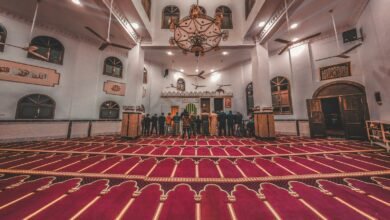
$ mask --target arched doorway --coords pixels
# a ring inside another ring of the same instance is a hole
[[[197,115],[197,108],[195,104],[191,103],[187,105],[185,109],[186,109],[189,114],[192,114]]]
[[[315,91],[312,99],[307,100],[307,105],[311,137],[325,137],[329,136],[344,137],[350,139],[366,139],[365,121],[369,119],[369,113],[366,99],[366,95],[364,86],[358,83],[347,81],[337,81],[322,86]]]

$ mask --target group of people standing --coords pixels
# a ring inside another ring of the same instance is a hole
[[[182,135],[183,139],[186,135],[190,139],[191,135],[220,136],[243,136],[243,115],[239,112],[233,114],[231,110],[227,114],[223,111],[210,113],[204,112],[200,115],[191,114],[185,109],[181,114],[177,113],[173,116],[169,113],[165,116],[163,112],[159,117],[156,113],[152,117],[148,113],[142,120],[142,131],[143,135],[150,135],[154,134],[165,135]]]

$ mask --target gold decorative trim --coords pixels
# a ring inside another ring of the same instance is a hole
[[[118,152],[116,153],[93,152],[87,151],[89,152],[73,151],[67,151],[59,150],[61,151],[49,150],[41,150],[25,149],[17,148],[19,149],[9,148],[1,148],[0,151],[30,152],[34,152],[35,153],[39,152],[46,153],[55,153],[74,154],[101,155],[124,156],[150,157],[157,158],[155,157],[162,158],[238,158],[261,158],[276,157],[299,156],[322,155],[331,154],[354,153],[378,152],[384,152],[384,149],[377,149],[355,150],[344,150],[326,151],[306,153],[280,154],[258,155],[246,155],[238,156],[224,155],[216,156],[210,151],[212,155],[204,155],[200,156],[192,155],[161,155],[145,154],[123,153]]]
[[[295,180],[310,179],[333,178],[359,177],[364,176],[373,176],[390,175],[390,170],[375,171],[361,172],[339,173],[315,174],[296,175],[280,176],[259,177],[237,178],[196,178],[166,177],[148,177],[140,175],[113,174],[91,173],[64,172],[46,171],[22,170],[0,169],[0,173],[16,174],[39,175],[60,176],[83,177],[97,178],[114,179],[142,180],[146,182],[184,182],[188,183],[192,182],[197,183],[234,183],[255,182],[278,181]]]

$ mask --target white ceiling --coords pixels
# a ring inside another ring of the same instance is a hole
[[[332,26],[328,10],[334,9],[335,18],[338,27],[354,26],[368,0],[305,0],[290,16],[290,23],[299,23],[298,28],[288,33],[285,19],[283,24],[273,35],[268,44],[269,51],[279,50],[283,45],[274,41],[275,38],[282,38],[287,40],[304,37],[317,32],[332,33]],[[52,27],[72,34],[78,37],[83,38],[98,45],[101,43],[92,34],[85,30],[84,26],[89,26],[102,35],[106,37],[109,11],[103,4],[101,0],[79,0],[83,3],[82,7],[73,4],[71,0],[41,0],[37,21],[38,25]],[[212,69],[221,70],[249,59],[251,54],[251,46],[244,46],[244,38],[250,39],[257,35],[261,28],[257,27],[259,22],[268,20],[279,4],[283,3],[283,0],[266,0],[265,4],[257,11],[251,11],[256,19],[250,21],[250,29],[245,33],[241,33],[242,26],[247,25],[245,18],[235,20],[233,33],[238,31],[239,35],[229,37],[232,41],[229,45],[237,46],[222,47],[220,51],[207,53],[204,57],[201,57],[199,67],[208,72]],[[171,68],[174,59],[173,68],[178,70],[183,69],[191,75],[196,68],[196,59],[193,54],[183,55],[181,51],[171,47],[167,47],[165,37],[164,44],[159,45],[160,37],[154,37],[152,46],[145,46],[145,59]],[[153,36],[164,36],[167,31],[156,27],[160,25],[161,9],[156,7],[165,6],[158,0],[152,0],[152,23],[158,24],[151,30],[147,30],[139,13],[142,13],[134,5],[135,0],[114,0],[130,22],[140,23],[140,29],[136,32],[144,39],[149,39]],[[30,22],[33,16],[35,5],[35,0],[0,0],[0,11],[6,12]],[[111,40],[116,43],[130,45],[134,43],[115,19],[111,35]],[[226,4],[241,12],[232,16],[244,16],[244,0],[240,0],[242,4],[233,4],[233,0],[213,0],[212,3],[205,0],[199,2],[214,11],[215,6]],[[163,0],[167,4],[183,4],[183,0]],[[170,49],[175,55],[170,57],[165,53]],[[225,50],[229,52],[229,56],[222,56],[221,52]],[[183,11],[182,17],[188,12]],[[149,31],[154,32],[151,36]]]
[[[295,29],[291,29],[287,32],[287,25],[285,21],[276,33],[274,33],[268,43],[268,49],[271,51],[278,50],[285,45],[273,41],[277,38],[289,40],[296,38],[301,38],[320,32],[324,35],[333,34],[333,27],[329,10],[333,9],[333,13],[335,18],[337,28],[341,30],[355,25],[362,11],[369,0],[305,0],[293,14],[289,18],[290,25],[296,22],[299,26]]]
[[[150,62],[156,63],[161,65],[165,68],[171,69],[179,71],[183,69],[185,74],[196,74],[195,71],[198,66],[200,71],[205,70],[206,74],[211,73],[211,70],[220,71],[228,68],[242,62],[250,60],[251,56],[251,47],[224,47],[217,51],[212,51],[207,53],[203,56],[199,56],[199,66],[197,63],[197,58],[192,54],[185,54],[180,50],[175,48],[169,47],[162,47],[158,48],[152,47],[145,47],[145,59]],[[174,54],[170,56],[166,53],[170,51]],[[229,55],[222,55],[223,52],[227,52]]]
[[[107,30],[109,13],[109,9],[105,7],[101,0],[80,0],[82,3],[82,7],[75,4],[70,0],[41,0],[39,7],[37,19],[37,26],[44,26],[68,33],[76,37],[83,38],[90,42],[94,42],[98,46],[101,42],[83,27],[87,26],[90,27],[104,37],[107,37]],[[0,0],[0,10],[7,13],[31,23],[33,18],[36,2],[35,0]],[[135,22],[140,24],[141,28],[135,31],[144,38],[150,37],[148,33],[144,28],[142,21],[130,0],[116,0],[115,3],[119,6],[130,22]],[[125,32],[118,22],[113,17],[113,23],[111,33],[111,41],[113,42],[130,46],[134,44],[129,36]]]

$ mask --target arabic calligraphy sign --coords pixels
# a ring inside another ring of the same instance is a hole
[[[126,84],[112,81],[108,80],[109,81],[104,82],[103,91],[108,94],[122,96],[126,95],[125,94],[126,88]]]
[[[42,67],[34,66],[26,64],[5,60],[0,59],[0,80],[38,85],[54,87],[55,85],[59,85],[60,75],[56,70]]]
[[[320,74],[321,80],[326,80],[351,76],[351,63],[349,62],[345,62],[347,63],[343,63],[325,67],[320,68]]]

